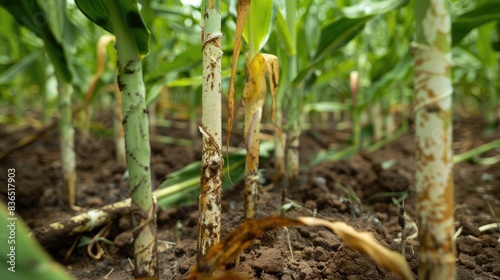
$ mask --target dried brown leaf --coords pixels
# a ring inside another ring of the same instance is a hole
[[[375,239],[371,233],[367,232],[360,232],[343,222],[332,222],[322,219],[310,217],[300,217],[296,219],[300,221],[304,224],[311,226],[323,226],[328,228],[335,232],[347,245],[356,249],[368,255],[378,264],[396,273],[405,279],[410,280],[414,279],[410,269],[404,257],[400,254],[390,250],[383,246]]]
[[[238,58],[240,53],[241,49],[242,36],[246,20],[250,6],[251,0],[238,0],[237,13],[236,33],[234,39],[234,44],[231,69],[230,83],[228,95],[228,126],[226,144],[226,153],[229,146],[229,142],[232,129],[234,114],[234,90],[235,76]],[[229,158],[226,159],[229,160]]]
[[[265,232],[286,226],[292,226],[303,225],[300,221],[284,217],[279,216],[275,217],[269,217],[262,219],[250,219],[246,220],[223,240],[212,247],[207,253],[192,269],[190,274],[186,279],[192,280],[195,279],[211,279],[213,272],[218,268],[228,264],[234,260],[239,255],[241,251],[248,247],[253,241]]]
[[[223,267],[233,261],[243,249],[247,248],[253,241],[265,232],[287,226],[296,226],[300,225],[315,226],[322,226],[330,229],[340,236],[343,241],[350,246],[366,254],[372,258],[380,265],[395,272],[407,280],[414,279],[409,267],[403,256],[384,247],[368,232],[359,232],[352,227],[342,222],[330,222],[323,219],[308,217],[300,217],[295,219],[279,216],[275,216],[262,219],[249,219],[244,222],[223,240],[212,247],[208,253],[193,267],[190,274],[186,279],[192,280],[196,279],[200,280],[205,279],[213,280],[218,279],[238,279],[226,274],[215,276],[213,275],[216,269]]]

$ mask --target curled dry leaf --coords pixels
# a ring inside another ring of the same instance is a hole
[[[112,42],[115,42],[116,39],[114,35],[102,35],[99,39],[96,46],[97,52],[97,70],[95,74],[91,77],[91,81],[89,83],[89,87],[86,94],[85,103],[85,109],[87,113],[87,108],[91,98],[94,92],[95,87],[98,81],[102,75],[105,67],[107,49],[107,45]]]
[[[257,238],[265,232],[287,226],[296,226],[300,225],[315,226],[322,226],[330,229],[340,236],[343,241],[350,246],[366,254],[372,258],[380,265],[391,270],[407,280],[414,279],[409,267],[403,256],[384,247],[368,232],[359,232],[352,227],[342,222],[330,222],[323,219],[308,217],[291,218],[279,216],[274,216],[261,219],[249,219],[244,222],[223,240],[212,247],[208,253],[191,269],[191,272],[186,279],[191,280],[198,279],[196,280],[236,279],[233,274],[213,275],[217,268],[221,268],[231,262],[238,256],[240,252],[246,248]]]
[[[96,85],[98,81],[101,77],[104,71],[105,67],[107,49],[107,45],[111,42],[117,41],[114,35],[102,35],[99,39],[96,46],[97,56],[97,70],[95,74],[91,78],[85,97],[84,109],[85,113],[85,118],[87,123],[89,122],[90,118],[88,107],[91,99],[95,90]]]
[[[190,280],[199,279],[197,280],[206,279],[214,280],[218,278],[213,278],[213,273],[216,269],[228,264],[234,260],[239,255],[241,251],[248,247],[253,241],[265,232],[286,226],[292,226],[303,225],[300,221],[284,217],[270,217],[262,219],[249,219],[244,221],[239,227],[234,230],[223,240],[212,247],[203,258],[199,260],[197,264],[192,269],[190,274],[186,279]]]
[[[313,226],[324,226],[335,232],[347,245],[356,249],[370,256],[377,264],[394,272],[401,276],[403,279],[412,280],[414,279],[410,269],[404,257],[400,254],[390,250],[383,246],[375,239],[371,233],[367,232],[359,232],[348,224],[341,222],[332,222],[322,219],[310,217],[298,217],[297,220],[301,221],[304,225]]]

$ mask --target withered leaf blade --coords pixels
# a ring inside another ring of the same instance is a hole
[[[229,147],[229,143],[230,137],[232,131],[232,127],[234,114],[234,90],[235,76],[238,58],[241,50],[241,46],[242,36],[246,20],[250,6],[251,0],[238,0],[237,13],[236,33],[234,39],[234,44],[231,69],[230,83],[228,95],[228,125],[226,145],[227,149]]]
[[[214,276],[213,274],[217,268],[227,265],[235,259],[241,251],[248,247],[253,241],[265,232],[287,226],[296,226],[301,225],[326,227],[333,231],[348,245],[366,254],[375,260],[376,263],[396,273],[406,280],[413,280],[414,278],[408,264],[403,256],[386,248],[382,245],[369,232],[360,232],[343,222],[331,222],[323,219],[308,217],[289,218],[280,216],[272,216],[262,219],[250,219],[245,221],[222,241],[212,247],[209,251],[192,269],[190,274],[186,279],[191,280],[198,279],[196,280],[236,279],[233,274],[225,274]]]
[[[310,217],[300,217],[296,220],[302,221],[304,225],[313,226],[322,226],[328,228],[337,234],[341,238],[344,243],[353,248],[364,253],[373,259],[379,265],[396,273],[406,280],[412,280],[414,279],[413,275],[405,258],[400,254],[390,250],[385,247],[378,242],[370,232],[359,232],[351,226],[343,222],[332,222],[322,219]]]

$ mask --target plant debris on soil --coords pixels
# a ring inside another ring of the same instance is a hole
[[[357,229],[370,232],[385,246],[394,251],[403,252],[414,274],[418,274],[418,249],[414,185],[415,181],[413,132],[409,132],[374,153],[361,152],[345,161],[327,161],[302,171],[299,180],[286,188],[287,217],[313,216],[333,221],[343,221]],[[225,269],[245,279],[399,279],[396,275],[380,267],[368,257],[344,244],[337,235],[326,229],[299,226],[265,233],[240,254],[239,262],[228,265]],[[458,279],[500,279],[500,231],[498,227],[481,231],[483,225],[500,222],[500,163],[488,165],[462,161],[454,166],[456,230],[462,230],[456,241]],[[78,214],[61,206],[57,195],[62,187],[61,180],[58,135],[54,131],[33,144],[13,153],[0,163],[3,169],[16,168],[17,200],[18,212],[33,230]],[[126,215],[111,223],[102,234],[109,242],[99,242],[104,253],[100,259],[93,259],[88,253],[85,241],[95,236],[101,229],[62,239],[44,248],[77,279],[132,279],[133,244],[130,218]],[[128,198],[128,184],[125,168],[115,165],[113,139],[101,133],[93,133],[87,140],[77,136],[76,148],[78,156],[78,205],[86,209],[96,208]],[[195,263],[198,214],[198,204],[194,203],[158,212],[158,239],[160,279],[183,279]],[[167,145],[151,140],[152,177],[156,187],[172,172],[201,159],[201,145],[195,144],[191,147]],[[484,126],[480,120],[455,120],[453,149],[456,155],[500,138],[500,131],[484,134]],[[272,158],[261,165],[265,180],[257,206],[257,217],[280,215],[282,186],[272,186]],[[243,222],[243,184],[239,183],[223,194],[222,237],[226,235]],[[314,138],[304,131],[301,141],[301,165],[307,166],[312,157],[336,138],[336,131],[317,130]],[[33,133],[33,129],[1,125],[0,130],[0,147],[7,148],[24,136]],[[158,133],[178,139],[190,139],[188,132],[174,127],[158,129]],[[405,242],[401,242],[401,209],[404,209]],[[500,156],[500,148],[485,153],[482,157]],[[6,188],[1,188],[0,199],[6,200]],[[6,181],[7,175],[4,171],[0,176],[2,181]],[[199,139],[192,139],[194,143],[199,143]]]

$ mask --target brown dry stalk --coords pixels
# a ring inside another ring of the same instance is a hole
[[[40,244],[45,248],[55,246],[66,237],[79,233],[92,230],[117,218],[129,213],[131,199],[127,199],[103,207],[99,209],[94,209],[59,222],[53,223],[45,227],[35,229],[33,232]]]

